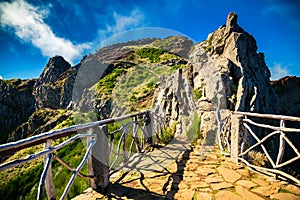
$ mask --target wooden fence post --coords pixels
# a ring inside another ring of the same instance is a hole
[[[151,145],[152,146],[154,146],[154,136],[153,132],[154,134],[153,125],[153,121],[150,111],[149,111],[144,115],[146,115],[145,124],[144,124],[146,135],[147,133],[146,137],[148,138],[145,138],[147,143]]]
[[[279,147],[278,154],[276,162],[276,166],[278,166],[281,162],[282,161],[285,149],[285,141],[283,136],[285,135],[283,131],[281,131],[280,134],[279,143]],[[280,122],[280,128],[285,128],[285,122],[286,121],[282,120]]]
[[[133,138],[135,141],[136,151],[137,149],[138,153],[141,153],[141,149],[138,137],[138,127],[137,120],[138,122],[137,116],[134,116],[133,119],[134,124],[133,125]]]
[[[95,178],[90,180],[90,186],[95,190],[99,190],[103,189],[107,187],[109,183],[109,160],[108,131],[108,127],[109,126],[105,125],[103,126],[98,127],[98,126],[93,128],[93,133],[97,135],[97,140],[88,159],[88,173],[95,176]]]
[[[52,167],[51,162],[50,164],[47,173],[45,181],[45,185],[47,197],[51,200],[56,199],[56,194],[53,180]],[[51,147],[52,145],[52,139],[47,139],[45,143],[44,144],[44,149],[47,149]],[[46,163],[48,156],[48,154],[44,156],[44,163]]]
[[[237,163],[238,161],[238,157],[241,143],[242,139],[241,137],[243,133],[242,124],[242,116],[237,114],[232,114],[231,119],[231,152],[230,150],[231,161]]]

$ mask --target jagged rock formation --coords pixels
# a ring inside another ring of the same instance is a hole
[[[284,115],[296,116],[300,117],[300,78],[298,77],[292,76],[288,76],[280,79],[276,81],[271,81],[270,84],[271,86],[275,91],[279,99],[280,103],[280,113]]]
[[[237,15],[234,13],[229,13],[226,24],[219,29],[208,35],[208,39],[196,45],[190,56],[189,62],[186,66],[185,70],[187,74],[179,80],[174,78],[166,81],[159,89],[157,99],[154,104],[154,112],[164,116],[164,112],[169,118],[169,123],[175,120],[183,121],[178,116],[183,115],[180,113],[190,114],[190,110],[194,110],[194,104],[197,108],[198,114],[202,116],[201,124],[203,136],[210,138],[210,143],[214,143],[215,136],[208,135],[217,133],[217,124],[215,112],[218,107],[221,111],[222,117],[229,113],[229,110],[248,111],[262,113],[278,113],[278,108],[279,104],[277,96],[273,90],[269,85],[270,72],[265,63],[263,54],[257,52],[257,47],[255,39],[241,28],[237,23]],[[199,99],[192,98],[192,90],[198,93]],[[178,93],[184,101],[178,102]],[[187,85],[193,89],[187,89],[183,85]],[[191,115],[185,115],[191,118]],[[177,131],[182,131],[182,128]]]
[[[234,13],[229,13],[227,20],[226,25],[220,27],[219,29],[208,35],[208,39],[195,46],[195,50],[191,54],[190,61],[194,68],[193,72],[194,76],[194,87],[202,90],[203,97],[197,102],[200,110],[209,111],[215,110],[218,106],[221,109],[226,109],[264,113],[278,113],[278,103],[277,96],[269,85],[270,72],[264,61],[264,55],[257,52],[257,47],[255,39],[241,28],[237,23],[237,15]]]
[[[192,92],[192,88],[187,78],[188,73],[184,72],[180,69],[175,72],[175,74],[169,77],[162,77],[159,85],[153,98],[153,106],[151,110],[157,115],[164,118],[167,122],[170,127],[176,122],[176,135],[182,135],[186,132],[194,115],[195,107],[194,100]]]
[[[201,91],[202,96],[196,103],[197,109],[202,117],[201,131],[204,137],[209,139],[212,144],[216,138],[215,135],[217,131],[217,123],[215,111],[219,107],[223,118],[232,110],[263,113],[279,113],[279,103],[277,95],[269,85],[270,72],[265,62],[263,53],[258,53],[256,42],[252,35],[243,30],[237,23],[237,15],[233,12],[228,15],[226,25],[221,26],[219,29],[209,34],[207,39],[195,46],[194,50],[190,56],[190,63],[193,67],[193,83],[194,89]]]
[[[5,81],[0,79],[0,143],[6,143],[7,139],[9,133],[18,126],[27,121],[29,117],[35,110],[35,105],[34,107],[35,102],[34,97],[32,94],[33,88],[35,81],[34,79],[30,80],[25,80],[23,81],[19,79],[14,79]]]
[[[60,56],[55,56],[49,60],[43,72],[39,78],[36,82],[34,86],[34,94],[36,101],[36,109],[50,108],[53,109],[63,108],[67,108],[72,98],[72,91],[77,71],[76,67],[71,67],[71,65]]]

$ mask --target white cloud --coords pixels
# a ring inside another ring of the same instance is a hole
[[[116,12],[113,13],[113,16],[114,24],[112,25],[107,24],[105,29],[102,29],[98,30],[99,38],[97,39],[101,41],[101,46],[105,46],[106,42],[105,39],[119,33],[129,30],[137,28],[144,26],[145,20],[144,13],[138,9],[135,9],[131,11],[129,15],[121,15]]]
[[[276,64],[272,67],[271,68],[271,78],[272,80],[276,80],[289,75],[289,72],[287,68],[282,66],[280,63],[274,63]]]
[[[129,16],[120,15],[115,12],[114,14],[114,18],[115,22],[116,22],[114,26],[108,26],[108,30],[109,30],[114,34],[119,33],[123,31],[125,31],[129,29],[136,28],[142,25],[144,19],[144,15],[140,10],[136,9],[132,11],[131,12]]]
[[[0,80],[4,79],[3,78],[0,74]]]
[[[48,15],[48,10],[33,6],[29,4],[23,0],[16,0],[11,3],[5,2],[0,3],[0,22],[3,27],[9,27],[13,29],[18,37],[23,40],[27,42],[31,42],[35,47],[39,48],[44,56],[51,57],[57,55],[61,55],[65,57],[65,59],[71,62],[81,57],[84,50],[90,48],[90,43],[78,44],[74,44],[70,41],[66,39],[56,36],[51,29],[51,27],[44,22],[44,18]]]

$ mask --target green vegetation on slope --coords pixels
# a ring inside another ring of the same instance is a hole
[[[152,63],[157,63],[161,60],[160,57],[160,56],[166,52],[165,50],[156,48],[146,47],[145,48],[137,49],[135,52],[139,57],[143,59],[147,58]]]
[[[193,92],[193,97],[197,100],[201,98],[202,96],[202,89],[200,88],[196,89],[194,89]]]
[[[114,103],[120,107],[124,108],[128,112],[132,112],[145,109],[150,109],[152,101],[152,96],[154,92],[156,83],[159,81],[160,76],[168,76],[175,72],[173,68],[163,65],[159,66],[155,64],[145,66],[136,66],[133,68],[128,69],[127,73],[122,77],[118,83],[115,88],[112,96]]]
[[[121,68],[115,68],[112,72],[108,74],[100,80],[97,84],[97,91],[103,95],[102,97],[109,97],[111,95],[113,88],[114,88],[117,81],[117,78],[124,73],[125,73],[125,69]]]
[[[32,161],[8,170],[0,172],[0,194],[3,199],[36,199],[38,184],[43,169],[42,158],[39,158]],[[72,167],[77,167],[85,153],[86,147],[86,140],[82,140],[79,139],[54,153],[58,156]],[[56,161],[52,160],[54,181],[57,197],[61,196],[65,187],[73,173],[68,170]],[[87,113],[75,113],[62,122],[57,124],[54,129],[59,129],[71,126],[80,122],[85,123],[94,120],[94,115]],[[78,177],[76,177],[75,181],[68,195],[68,199],[76,196],[84,191],[88,186],[88,180]],[[23,158],[30,154],[32,154],[42,150],[43,146],[42,144],[37,146],[32,147],[21,150],[11,157],[10,157],[8,161],[20,158]],[[69,137],[54,140],[53,145],[57,145]],[[85,165],[81,171],[83,173],[87,174],[87,166]],[[45,113],[45,111],[39,111],[39,114]],[[56,112],[63,112],[61,109]]]

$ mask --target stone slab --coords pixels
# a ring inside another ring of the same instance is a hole
[[[214,174],[209,176],[208,175],[205,179],[205,182],[208,183],[214,183],[223,182],[224,180],[221,176],[217,176]]]
[[[242,186],[236,186],[236,192],[242,196],[242,198],[244,198],[246,200],[263,200],[265,199],[251,192],[246,188]]]
[[[196,191],[194,196],[195,196],[197,200],[211,200],[212,198],[212,193],[209,193]]]
[[[287,193],[276,193],[278,194],[274,194],[270,196],[271,199],[286,200],[300,200],[300,196],[298,196],[293,194]]]
[[[278,193],[278,192],[280,188],[281,187],[279,187],[275,185],[270,185],[266,186],[262,186],[251,190],[253,192],[260,194],[264,196],[270,196],[270,195]]]
[[[232,192],[228,191],[219,191],[215,196],[215,200],[243,200],[243,198],[242,197],[237,195]]]
[[[254,187],[259,186],[257,184],[251,181],[245,180],[240,180],[235,183],[238,185],[240,185],[249,189],[253,188]]]
[[[211,188],[215,191],[222,189],[231,188],[233,187],[233,184],[225,182],[220,182],[222,183],[213,183],[211,184]]]
[[[250,180],[256,183],[261,186],[266,186],[270,184],[266,181],[259,179],[252,179]]]
[[[283,188],[287,190],[290,192],[295,194],[300,195],[300,188],[294,185],[288,185]]]
[[[232,169],[227,168],[227,167],[222,166],[218,168],[217,169],[222,176],[224,177],[225,181],[232,183],[233,183],[240,179],[242,176],[234,170]]]

